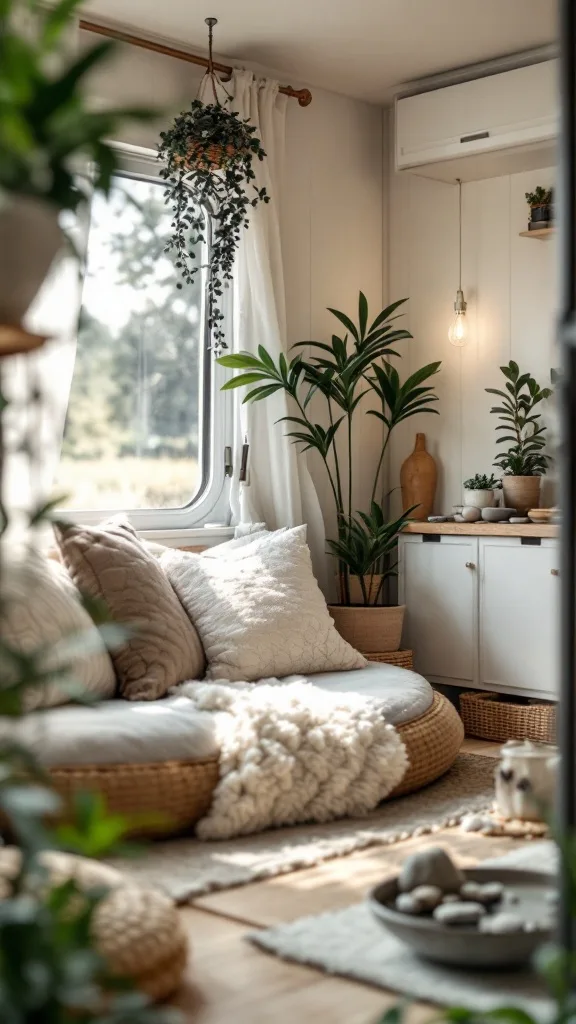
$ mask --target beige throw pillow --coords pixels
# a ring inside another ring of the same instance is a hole
[[[79,593],[62,565],[32,552],[19,559],[9,559],[3,563],[1,591],[4,602],[0,627],[0,634],[4,642],[18,652],[29,654],[44,647],[48,650],[41,667],[52,670],[69,669],[65,677],[30,689],[25,702],[28,710],[50,707],[68,702],[70,696],[69,683],[87,695],[104,699],[112,697],[116,686],[114,669],[109,655],[88,613],[82,606]],[[86,642],[91,653],[71,656],[65,649],[67,640]],[[8,660],[1,673],[4,680],[10,681],[12,673]]]
[[[137,634],[112,653],[121,696],[133,700],[153,700],[164,696],[173,685],[186,680],[203,678],[204,670],[204,653],[198,636],[181,606],[169,582],[157,561],[144,547],[128,523],[113,520],[98,527],[69,525],[56,527],[56,534],[62,557],[75,583],[81,591],[104,601],[114,622],[134,626]]]
[[[313,575],[309,551],[305,541],[305,526],[267,535],[229,553],[227,558],[201,556],[175,550],[162,555],[160,561],[190,618],[199,632],[209,665],[207,678],[234,681],[250,681],[293,674],[355,669],[366,665],[365,659],[340,637],[329,614],[324,598]]]

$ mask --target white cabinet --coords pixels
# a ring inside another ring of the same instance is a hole
[[[427,677],[446,683],[467,683],[472,685],[477,675],[477,587],[476,583],[478,540],[469,536],[407,535],[401,539],[400,560],[400,602],[407,605],[405,624],[404,644],[414,650],[416,670]]]
[[[519,538],[494,537],[480,541],[479,658],[479,683],[485,689],[512,689],[517,692],[543,692],[554,696],[557,690],[558,604],[557,549],[554,541],[542,539],[540,545],[522,545]]]
[[[433,682],[472,687],[534,697],[555,697],[557,689],[557,636],[559,584],[556,543],[552,540],[531,538],[523,543],[521,537],[491,537],[405,534],[400,539],[399,570],[399,598],[407,607],[403,643],[414,651],[415,669]]]

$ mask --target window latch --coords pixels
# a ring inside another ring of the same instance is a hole
[[[233,473],[232,448],[229,446],[225,446],[224,453],[224,473],[225,477],[232,477]]]
[[[248,467],[249,449],[250,447],[246,438],[242,447],[241,462],[239,478],[240,482],[246,483],[248,478]]]

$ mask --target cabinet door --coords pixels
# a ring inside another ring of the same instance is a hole
[[[405,644],[413,649],[416,670],[433,681],[468,684],[476,680],[477,648],[477,539],[469,536],[444,536],[429,543],[418,535],[405,535],[400,542],[400,601],[406,604]]]
[[[557,643],[559,586],[556,542],[543,539],[538,546],[522,544],[520,538],[495,538],[479,541],[480,581],[480,682],[483,687],[544,697],[555,697],[557,692]]]

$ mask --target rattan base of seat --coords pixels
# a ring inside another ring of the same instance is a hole
[[[140,764],[116,764],[105,766],[83,766],[51,768],[50,773],[57,791],[68,801],[79,791],[93,790],[102,793],[111,812],[137,818],[141,815],[162,815],[155,821],[143,824],[136,821],[133,833],[160,836],[190,830],[210,807],[213,792],[219,779],[219,762],[215,759],[201,762],[180,762],[176,761]],[[462,722],[452,703],[435,691],[432,707],[420,717],[397,727],[399,734],[406,745],[410,766],[403,779],[390,796],[394,797],[410,793],[434,781],[451,767],[459,751],[464,735]]]

